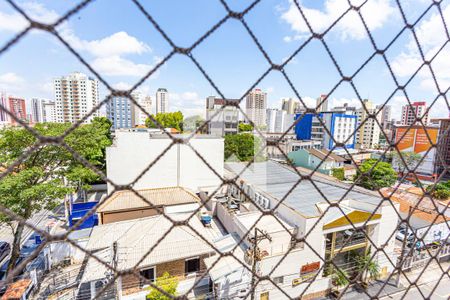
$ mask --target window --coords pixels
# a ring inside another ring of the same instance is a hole
[[[142,270],[140,271],[140,275],[146,279],[151,281],[154,282],[155,280],[155,268],[153,267],[148,269]],[[141,278],[140,277],[141,282],[141,286],[149,284],[147,282],[143,282],[145,281]]]
[[[200,259],[198,258],[193,258],[185,261],[185,273],[191,273],[198,272],[200,269]]]
[[[280,277],[275,277],[273,278],[273,282],[276,284],[283,284],[284,280],[284,277],[282,276],[278,276]]]

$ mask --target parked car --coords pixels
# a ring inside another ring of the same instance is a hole
[[[403,241],[405,238],[405,233],[407,234],[406,239],[408,242],[412,241],[415,237],[413,232],[409,230],[408,229],[408,232],[406,228],[401,228],[397,231],[396,238],[397,240]]]
[[[4,241],[0,241],[0,263],[6,257],[10,254],[11,250],[10,244]]]

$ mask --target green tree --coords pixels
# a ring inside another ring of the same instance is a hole
[[[357,174],[355,180],[357,184],[365,188],[372,190],[377,190],[386,187],[392,186],[396,182],[397,178],[397,174],[390,164],[385,162],[379,162],[374,159],[370,159],[363,162],[358,169]],[[375,166],[372,170],[372,168],[375,164]]]
[[[224,153],[225,159],[231,158],[230,156],[234,155],[241,161],[248,161],[254,158],[255,152],[257,152],[261,145],[261,140],[257,137],[250,133],[241,133],[243,134],[226,135],[224,139]]]
[[[349,275],[347,271],[343,269],[335,267],[335,266],[330,264],[324,271],[324,276],[330,276],[333,286],[339,288],[349,284]]]
[[[191,116],[184,119],[183,124],[183,129],[184,131],[193,132],[197,130],[205,121],[201,116],[197,115],[195,116]],[[203,133],[207,131],[207,126],[208,128],[207,124],[201,131],[200,133]]]
[[[361,276],[361,280],[366,283],[367,283],[368,279],[378,279],[378,278],[380,274],[380,268],[378,262],[374,260],[370,254],[370,252],[367,253],[356,258],[356,261],[357,269]]]
[[[99,176],[90,169],[85,167],[64,147],[50,143],[41,145],[16,165],[22,154],[33,147],[37,140],[28,130],[20,127],[8,127],[0,130],[0,168],[12,170],[0,180],[0,204],[7,208],[17,215],[28,220],[33,214],[44,209],[53,209],[66,194],[86,186],[90,182],[98,180]],[[97,119],[91,124],[81,125],[65,137],[64,141],[82,157],[98,168],[104,168],[104,158],[105,148],[111,144],[107,122],[102,119]],[[0,221],[9,225],[13,229],[14,238],[8,272],[14,267],[20,253],[20,242],[25,224],[15,222],[5,214],[0,214]],[[41,123],[35,125],[34,129],[42,136],[54,137],[62,135],[72,124]]]
[[[450,180],[446,182],[441,182],[434,185],[431,185],[427,187],[427,191],[432,191],[431,194],[433,197],[439,199],[444,200],[449,198],[450,196]]]
[[[164,272],[162,276],[156,279],[156,281],[155,285],[159,288],[164,291],[168,294],[174,296],[176,296],[176,292],[178,284],[178,279],[175,277],[171,277],[169,273],[168,272]],[[150,292],[146,297],[146,299],[157,300],[167,300],[171,299],[171,298],[165,295],[158,290],[154,288],[150,287]]]
[[[332,176],[339,180],[343,181],[344,180],[345,180],[344,172],[344,168],[333,168],[332,171]]]
[[[240,122],[242,123],[239,123],[238,128],[239,132],[252,132],[254,128],[251,124],[244,123]]]
[[[181,132],[183,131],[183,114],[179,111],[177,112],[163,113],[159,113],[151,116],[163,127],[166,128],[172,128],[176,129]],[[154,123],[151,118],[147,118],[145,123],[148,128],[159,128],[158,124]]]

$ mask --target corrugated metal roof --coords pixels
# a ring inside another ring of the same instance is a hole
[[[122,270],[134,267],[153,247],[152,252],[141,262],[139,263],[139,267],[152,266],[161,263],[200,255],[210,253],[214,251],[204,240],[191,229],[184,225],[175,227],[169,231],[173,225],[167,218],[161,215],[151,217],[112,223],[98,226],[94,228],[88,243],[86,249],[92,251],[111,247],[114,242],[117,242],[118,252],[118,269]],[[209,233],[205,229],[198,218],[195,216],[189,219],[189,225],[197,231],[207,241],[211,241]],[[178,214],[169,216],[176,221],[183,221],[190,217],[190,214]]]
[[[324,149],[315,149],[311,148],[313,149],[305,149],[308,153],[322,160],[324,159],[329,152],[328,150]],[[326,159],[328,161],[344,162],[345,160],[345,159],[331,152]]]
[[[194,193],[189,190],[182,187],[170,187],[166,188],[159,188],[139,190],[137,192],[146,200],[153,205],[152,207],[176,205],[192,203],[197,203],[201,200]],[[127,191],[119,191],[115,193],[97,209],[97,212],[108,212],[132,209],[144,208],[149,207],[149,204],[144,201],[141,197],[137,196],[134,192],[126,190]]]
[[[343,199],[350,199],[377,205],[383,199],[375,193],[356,186],[348,193],[349,185],[324,179],[323,177],[313,176],[312,179],[314,185],[308,180],[302,180],[289,194],[282,203],[307,217],[319,217],[321,214],[316,205],[327,200],[331,202]],[[241,174],[240,178],[251,184],[275,199],[280,200],[284,198],[295,184],[299,181],[300,177],[292,170],[288,167],[271,161],[254,163]],[[235,174],[239,174],[246,165],[246,163],[226,163],[226,168]]]

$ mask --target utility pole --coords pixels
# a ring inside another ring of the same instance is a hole
[[[254,237],[249,237],[250,244],[251,242],[252,244],[252,257],[253,255],[252,263],[252,267],[251,288],[252,289],[251,296],[251,300],[255,300],[255,289],[254,285],[255,283],[256,263],[257,259],[259,262],[261,258],[260,252],[258,246],[258,242],[263,240],[266,239],[270,241],[271,243],[272,239],[266,231],[263,231],[255,227],[254,232]]]
[[[403,265],[404,253],[406,245],[406,242],[409,230],[409,226],[407,225],[405,229],[404,237],[402,243],[401,253],[399,258],[397,262],[397,266],[398,270],[396,281],[396,286],[398,287],[400,283],[401,270]],[[410,205],[408,211],[408,216],[410,217],[412,213],[413,209],[412,205],[411,207]]]

